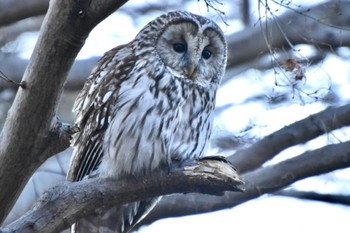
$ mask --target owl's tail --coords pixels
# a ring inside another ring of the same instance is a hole
[[[158,197],[130,203],[120,206],[116,206],[108,210],[104,213],[100,214],[95,214],[80,220],[71,227],[71,233],[84,233],[88,232],[93,233],[128,233],[132,231],[133,227],[143,219],[154,207],[159,201],[162,197]]]

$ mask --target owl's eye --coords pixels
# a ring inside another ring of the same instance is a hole
[[[207,60],[208,59],[211,57],[212,53],[210,50],[206,49],[205,48],[202,52],[202,57]]]
[[[173,46],[174,51],[178,53],[183,53],[187,51],[187,45],[183,43],[174,43]]]

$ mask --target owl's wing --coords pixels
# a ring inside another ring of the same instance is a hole
[[[69,171],[66,179],[73,181],[77,181],[81,180],[95,170],[100,163],[103,153],[103,141],[104,133],[107,128],[110,121],[114,106],[117,102],[117,98],[121,82],[126,78],[133,68],[136,61],[133,55],[131,46],[123,45],[115,48],[108,52],[99,60],[78,96],[72,110],[77,113],[76,125],[80,130],[73,137],[72,143],[75,148],[73,154]]]

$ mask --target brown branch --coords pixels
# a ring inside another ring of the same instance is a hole
[[[327,203],[336,204],[341,204],[345,205],[350,206],[350,196],[348,195],[327,194],[322,194],[314,192],[310,192],[293,190],[282,190],[274,193],[272,194],[276,195],[296,198],[308,200],[319,201]]]
[[[20,88],[9,112],[0,137],[0,190],[6,190],[7,195],[0,195],[0,205],[2,209],[0,213],[0,223],[5,218],[30,177],[33,173],[49,156],[46,149],[48,141],[53,142],[49,138],[52,133],[51,122],[54,118],[65,80],[74,60],[84,43],[90,31],[101,21],[127,1],[125,0],[116,1],[112,0],[94,1],[66,1],[52,0],[42,27],[41,32],[32,56],[23,77],[26,88]]]
[[[96,62],[98,61],[99,57],[91,57],[91,58],[80,60],[76,60],[73,64],[71,69],[68,74],[67,82],[65,85],[65,90],[71,90],[76,91],[81,89]],[[19,58],[17,55],[0,53],[0,60],[2,61],[0,64],[0,69],[6,76],[12,80],[17,82],[21,82],[22,77],[28,63],[28,59]],[[6,82],[0,79],[0,91],[9,88],[16,88],[16,86],[11,83]]]
[[[78,219],[82,217],[87,216],[97,211],[107,210],[110,206],[123,204],[134,201],[157,196],[174,193],[180,193],[197,192],[218,195],[222,195],[224,191],[241,191],[237,186],[242,183],[232,166],[223,161],[210,159],[192,163],[192,164],[181,169],[174,169],[166,175],[160,173],[153,176],[142,179],[142,182],[132,179],[125,181],[117,182],[111,179],[89,179],[79,182],[60,184],[48,190],[38,202],[34,208],[24,216],[4,228],[0,229],[1,232],[58,232],[68,227]]]
[[[49,2],[48,0],[1,0],[0,3],[0,26],[8,25],[16,22],[20,20],[28,18],[33,16],[44,15],[46,12],[48,8]]]
[[[34,17],[24,20],[15,23],[5,27],[0,28],[0,47],[4,46],[7,43],[14,40],[21,34],[25,32],[35,31],[39,31],[41,25],[43,21],[43,16],[38,16],[40,17]]]
[[[303,119],[281,129],[269,135],[255,143],[246,149],[239,150],[229,158],[230,162],[236,166],[240,173],[242,173],[253,170],[261,166],[265,162],[271,159],[285,149],[298,144],[304,143],[321,135],[342,127],[350,125],[350,104],[340,107],[330,107],[320,112]]]
[[[141,224],[148,224],[163,218],[181,216],[204,213],[233,207],[260,196],[267,193],[271,193],[281,189],[299,180],[312,176],[318,175],[340,169],[350,167],[350,142],[346,142],[327,146],[313,151],[303,153],[296,157],[283,161],[278,164],[261,168],[241,176],[242,179],[245,183],[244,187],[245,191],[242,193],[227,193],[221,197],[197,194],[175,195],[165,197],[160,202]]]
[[[70,145],[71,136],[78,130],[76,127],[69,124],[63,122],[56,116],[53,120],[50,130],[46,138],[42,141],[43,149],[42,147],[41,157],[48,158],[68,148]]]

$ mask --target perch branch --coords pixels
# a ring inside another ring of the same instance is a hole
[[[0,230],[5,233],[14,232],[30,233],[39,232],[58,232],[67,228],[79,218],[95,213],[97,211],[107,210],[110,206],[123,204],[146,198],[175,193],[182,193],[195,192],[222,195],[224,191],[242,191],[239,187],[242,183],[233,167],[229,163],[218,160],[205,159],[191,164],[181,169],[173,169],[169,174],[159,173],[151,177],[147,177],[141,181],[137,181],[133,179],[117,182],[111,179],[87,179],[80,182],[66,182],[58,185],[48,190],[37,203],[33,210],[29,212],[21,218]]]
[[[140,225],[144,224],[148,224],[163,218],[190,215],[203,213],[230,208],[265,194],[271,193],[284,188],[292,183],[305,178],[318,175],[340,169],[350,167],[350,142],[338,143],[340,144],[329,145],[313,151],[306,152],[296,157],[286,160],[274,165],[260,168],[252,172],[242,175],[241,178],[245,183],[244,187],[245,191],[242,193],[227,193],[223,196],[219,197],[199,194],[173,195],[163,198],[154,209],[144,220]]]

